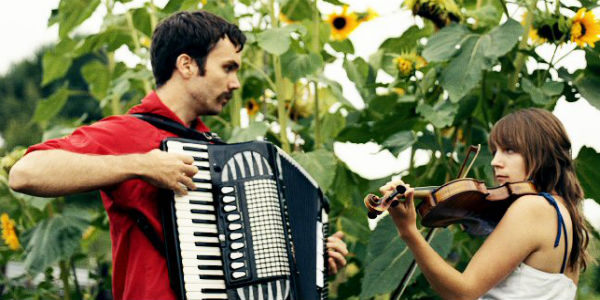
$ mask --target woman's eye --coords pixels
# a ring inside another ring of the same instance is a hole
[[[511,154],[515,153],[515,151],[513,149],[509,148],[505,150],[505,152]]]

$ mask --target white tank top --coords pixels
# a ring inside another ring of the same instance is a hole
[[[522,262],[510,275],[480,298],[482,300],[490,300],[494,299],[511,300],[521,299],[526,300],[541,300],[546,299],[551,300],[570,300],[575,299],[577,287],[571,279],[562,273],[549,273],[534,268]]]

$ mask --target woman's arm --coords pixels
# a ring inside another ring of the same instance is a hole
[[[413,189],[409,189],[405,195],[406,201],[393,208],[388,209],[394,221],[400,235],[414,255],[416,262],[434,290],[442,297],[446,299],[476,299],[492,288],[508,275],[538,247],[541,240],[536,232],[542,222],[539,215],[545,213],[546,204],[536,196],[529,196],[518,199],[508,210],[499,224],[473,257],[465,270],[461,273],[448,264],[425,240],[417,229],[416,224],[416,215],[413,199]],[[537,201],[529,201],[532,197]]]

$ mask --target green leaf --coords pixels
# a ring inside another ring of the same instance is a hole
[[[354,54],[354,47],[350,39],[344,39],[346,40],[338,41],[330,41],[329,44],[335,51],[348,54]]]
[[[600,182],[600,169],[597,167],[600,166],[600,154],[592,148],[584,146],[581,149],[575,161],[576,170],[578,179],[579,179],[585,194],[585,198],[592,198],[598,203],[600,203],[600,187],[597,182]]]
[[[281,8],[281,12],[289,19],[293,21],[300,21],[306,19],[311,19],[313,14],[313,10],[312,3],[306,0],[286,0]]]
[[[150,37],[152,36],[151,17],[150,13],[148,12],[148,8],[144,7],[140,7],[142,8],[135,9],[132,14],[133,24],[135,28],[147,36]]]
[[[339,133],[346,125],[346,120],[339,111],[332,114],[330,113],[325,113],[322,120],[321,127],[321,137],[323,141],[325,141],[328,146],[333,147],[333,143],[336,137]]]
[[[123,45],[127,45],[130,49],[134,49],[133,44],[131,39],[131,35],[126,29],[118,27],[109,27],[104,31],[100,33],[91,35],[86,38],[83,44],[76,49],[74,55],[79,56],[83,55],[87,53],[96,51],[106,46],[106,51],[110,52],[115,51]]]
[[[523,30],[521,25],[515,21],[510,19],[499,27],[494,28],[489,34],[479,35],[472,34],[466,35],[458,53],[450,62],[448,66],[443,70],[440,79],[441,84],[448,93],[450,98],[453,102],[457,102],[466,95],[476,86],[480,83],[482,76],[482,70],[486,69],[496,61],[501,56],[505,54],[515,46]],[[435,55],[431,54],[431,58],[436,59],[445,58],[450,54],[450,50],[448,50],[442,54]],[[427,44],[433,49],[436,45],[443,47],[438,41],[433,45]]]
[[[319,149],[315,151],[307,153],[299,152],[293,152],[291,156],[312,176],[324,192],[328,191],[335,177],[335,175],[337,160],[333,153],[323,149]]]
[[[306,29],[304,26],[297,24],[293,24],[280,28],[275,28],[269,29],[257,34],[257,39],[258,45],[266,51],[272,54],[277,55],[281,55],[287,51],[290,47],[291,42],[290,33],[298,30],[302,34],[306,34]]]
[[[343,66],[349,79],[352,81],[364,100],[366,101],[370,100],[370,97],[375,94],[375,90],[374,86],[375,80],[375,72],[371,66],[361,57],[358,57],[353,60],[344,59]]]
[[[458,111],[459,105],[448,101],[446,101],[441,105],[434,107],[424,103],[417,105],[416,112],[418,113],[435,127],[438,128],[443,128],[452,125],[455,116]]]
[[[385,294],[391,292],[397,287],[408,268],[413,258],[413,256],[399,236],[391,217],[384,217],[377,225],[369,240],[365,271],[365,275],[362,282],[362,290],[360,295],[360,299],[368,299],[380,294]],[[443,257],[447,256],[452,245],[452,235],[450,231],[446,229],[438,229],[431,243],[433,248]],[[419,272],[417,268],[417,273],[410,279],[409,284],[414,281]]]
[[[590,104],[600,110],[600,77],[599,75],[586,71],[580,74],[573,82],[577,88],[582,97],[586,99]]]
[[[253,141],[260,137],[264,137],[268,131],[268,127],[266,123],[262,122],[253,122],[246,128],[234,128],[234,129],[230,138],[227,142],[230,143],[236,143],[240,142]]]
[[[379,49],[387,53],[401,54],[404,52],[409,52],[413,49],[417,47],[421,38],[428,37],[433,34],[434,30],[433,25],[428,22],[423,29],[418,27],[419,26],[414,25],[410,27],[405,31],[404,31],[400,37],[389,38],[382,43]]]
[[[41,221],[31,232],[31,237],[26,247],[26,256],[24,264],[27,271],[32,274],[39,273],[60,260],[67,259],[76,252],[79,247],[81,238],[83,232],[89,225],[89,221],[79,217],[71,216],[58,215]]]
[[[72,30],[91,16],[101,2],[100,0],[61,0],[58,8],[59,30],[59,37],[62,39],[66,37]]]
[[[314,73],[323,68],[324,64],[322,58],[319,54],[310,52],[312,53],[307,54],[297,53],[293,51],[288,51],[283,55],[282,54],[281,59],[282,65],[286,67],[283,69],[283,75],[289,78],[293,83],[302,78]]]
[[[87,82],[91,93],[96,99],[100,100],[106,97],[110,84],[110,72],[107,65],[104,64],[97,60],[94,60],[82,67],[81,72],[84,78]]]
[[[43,69],[43,75],[42,86],[44,86],[51,82],[64,76],[67,72],[72,64],[73,60],[72,50],[76,46],[77,42],[66,38],[61,41],[55,48],[44,53],[42,61]]]
[[[412,146],[417,140],[416,135],[411,131],[401,131],[396,133],[388,138],[382,145],[384,147],[390,150],[393,155],[396,156],[401,152],[406,149]]]
[[[491,46],[490,46],[485,53],[487,57],[495,59],[505,54],[513,48],[517,43],[523,32],[523,27],[518,22],[513,19],[508,19],[505,23],[498,27],[496,27],[488,34],[481,37],[491,40],[490,41]]]
[[[550,99],[544,94],[542,90],[534,85],[530,80],[525,77],[523,77],[521,81],[521,85],[523,90],[524,91],[530,95],[532,101],[537,104],[542,105],[549,103]]]
[[[422,53],[422,56],[429,62],[439,62],[449,60],[458,50],[458,48],[469,34],[469,30],[463,25],[454,24],[444,28],[434,35],[428,40],[427,44]]]
[[[40,211],[43,211],[46,206],[46,205],[55,200],[55,198],[50,198],[33,196],[13,191],[14,190],[10,189],[10,192],[13,197],[21,200],[28,204],[30,206]]]
[[[371,233],[369,228],[365,210],[363,207],[352,206],[348,206],[342,210],[337,218],[336,222],[337,230],[340,230],[344,232],[346,236],[345,238],[346,242],[357,242],[366,243],[368,240]]]
[[[38,102],[34,115],[32,120],[40,124],[44,124],[58,114],[63,107],[66,103],[68,99],[70,93],[68,87],[68,83],[65,82],[62,87],[55,92],[50,97],[45,100]]]

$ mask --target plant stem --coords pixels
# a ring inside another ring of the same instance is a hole
[[[64,299],[66,300],[70,300],[71,298],[71,294],[69,282],[69,269],[65,260],[61,260],[59,263],[60,272],[60,276],[63,283],[64,293]]]
[[[257,71],[260,75],[262,75],[269,85],[269,86],[273,91],[277,91],[277,87],[276,85],[264,71],[263,69],[249,61],[245,61],[244,64],[249,66],[253,69]]]
[[[275,82],[277,98],[277,103],[278,119],[280,127],[280,139],[283,150],[290,153],[290,146],[287,135],[287,117],[285,106],[283,79],[280,55],[272,55],[273,60],[273,64],[275,75]],[[269,6],[268,6],[270,18],[271,18],[272,28],[277,29],[278,27],[278,20],[275,13],[275,0],[269,0]]]
[[[242,108],[242,100],[239,92],[235,93],[234,93],[230,109],[230,114],[231,124],[233,128],[240,127],[241,125],[241,121],[240,112]]]
[[[110,100],[112,115],[117,115],[121,114],[120,99],[120,98],[117,94],[113,94]],[[115,64],[114,52],[110,52],[106,55],[108,55],[109,64],[108,65],[109,72],[111,79],[113,75],[116,63]]]
[[[515,69],[514,73],[510,75],[508,83],[508,90],[515,91],[519,80],[519,76],[524,65],[527,56],[521,52],[517,52],[517,56],[514,63]],[[533,20],[533,9],[531,9],[531,5],[528,5],[527,10],[527,16],[525,21],[524,30],[523,35],[522,33],[522,38],[518,46],[518,49],[525,49],[528,42],[529,32],[531,28]]]
[[[126,16],[128,27],[128,31],[130,32],[131,38],[132,38],[135,50],[135,54],[139,57],[141,53],[141,48],[137,29],[134,26],[132,16],[130,11],[126,11]],[[149,80],[143,79],[142,82],[145,94],[149,94],[152,90]]]
[[[314,106],[315,126],[314,130],[315,142],[315,148],[318,149],[322,147],[321,130],[320,109],[320,105],[318,93],[318,83],[315,81],[313,81],[314,93]],[[319,11],[317,5],[318,0],[313,0],[313,38],[311,42],[312,50],[314,53],[319,54],[320,46],[320,20]]]

